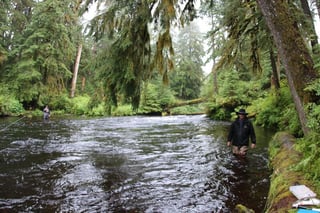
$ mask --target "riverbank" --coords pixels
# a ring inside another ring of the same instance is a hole
[[[294,167],[296,165],[301,161],[303,154],[295,150],[294,146],[296,139],[291,135],[287,133],[283,132],[278,132],[273,138],[269,146],[269,154],[270,166],[273,171],[271,176],[269,192],[266,207],[266,212],[271,213],[292,212],[296,212],[296,209],[292,208],[292,204],[298,199],[290,192],[289,187],[295,185],[305,185],[317,194],[320,192],[313,184],[313,183],[306,179],[305,175],[301,172],[296,171]]]

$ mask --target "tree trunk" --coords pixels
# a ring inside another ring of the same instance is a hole
[[[183,106],[188,105],[190,105],[202,103],[206,101],[208,101],[204,98],[200,98],[196,99],[185,101],[178,102],[170,104],[167,108],[171,108]]]
[[[213,93],[214,95],[218,95],[219,92],[218,87],[218,79],[217,70],[213,68],[212,67],[213,81]]]
[[[270,60],[272,69],[272,77],[271,86],[275,86],[274,87],[277,91],[280,87],[279,78],[276,62],[273,50],[274,49],[270,48],[269,53]]]
[[[320,0],[315,0],[316,2],[316,7],[318,12],[319,20],[320,18]]]
[[[307,0],[300,0],[301,4],[304,14],[306,17],[307,29],[308,33],[310,36],[310,41],[313,53],[316,53],[317,49],[318,41],[317,33],[316,32],[312,15],[309,5]]]
[[[309,130],[307,126],[307,122],[306,113],[305,113],[302,100],[306,103],[311,100],[313,94],[304,90],[307,85],[317,78],[317,73],[314,69],[312,59],[304,42],[303,38],[299,32],[297,24],[289,12],[289,8],[286,0],[257,0],[259,6],[270,30],[279,53],[282,63],[284,67],[291,93],[298,115],[301,126],[304,134],[307,134]]]
[[[73,98],[75,93],[76,87],[77,78],[79,67],[80,61],[82,50],[82,45],[81,43],[78,47],[78,50],[75,64],[74,69],[72,81],[71,88],[71,92],[70,97]]]
[[[81,91],[84,91],[85,87],[86,79],[87,78],[83,77],[82,78]]]

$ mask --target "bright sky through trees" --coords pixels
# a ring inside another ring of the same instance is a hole
[[[209,31],[211,26],[206,18],[199,18],[195,20],[195,21],[199,27],[199,28],[204,35]],[[88,12],[85,13],[83,17],[83,23],[86,24],[96,15],[96,4],[93,4],[88,11]],[[315,23],[315,27],[318,37],[319,43],[320,41],[320,22],[318,14],[314,4],[311,4],[312,10],[315,14],[314,15]],[[205,64],[202,68],[205,74],[206,75],[210,73],[212,68],[212,61],[209,60],[207,64]],[[207,47],[208,49],[207,43],[205,40],[204,43],[205,50],[207,53]],[[200,6],[200,2],[198,1],[196,1],[196,5],[195,5],[198,9]],[[207,57],[202,60],[207,61]]]

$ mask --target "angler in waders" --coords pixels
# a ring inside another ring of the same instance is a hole
[[[43,110],[43,116],[44,120],[48,120],[50,117],[50,110],[47,104]]]
[[[245,156],[247,153],[249,146],[249,137],[251,140],[251,148],[255,148],[256,144],[256,137],[255,132],[253,126],[251,122],[247,117],[248,113],[243,109],[240,109],[237,113],[238,117],[232,124],[230,128],[230,130],[228,136],[227,146],[231,146],[232,144],[232,148],[233,154],[240,156]]]

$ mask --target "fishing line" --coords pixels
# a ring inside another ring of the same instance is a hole
[[[9,125],[2,129],[0,131],[1,132],[5,130],[11,126],[12,125],[16,123],[26,117],[24,116],[15,121],[9,124]]]

